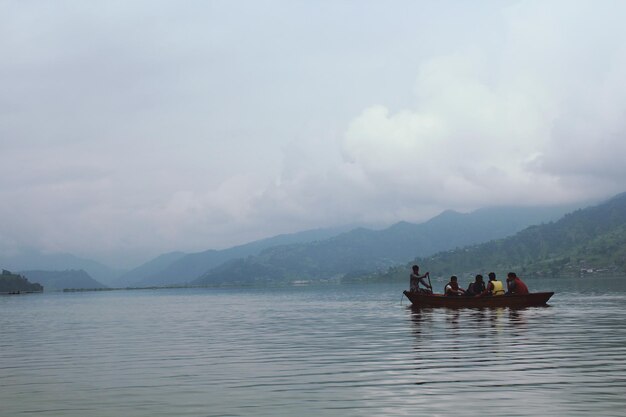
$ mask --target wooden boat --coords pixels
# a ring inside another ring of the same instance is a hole
[[[540,306],[545,305],[555,292],[541,292],[522,295],[481,296],[483,297],[465,296],[445,296],[442,294],[427,294],[404,291],[404,295],[410,300],[414,307],[434,307],[467,308],[516,307]]]

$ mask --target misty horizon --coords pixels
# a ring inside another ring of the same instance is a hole
[[[256,240],[242,242],[231,246],[202,248],[200,250],[192,251],[173,250],[165,253],[156,253],[134,261],[128,257],[123,264],[118,258],[109,259],[98,257],[79,256],[81,254],[51,251],[47,252],[31,247],[24,247],[16,248],[15,252],[3,252],[4,258],[23,265],[29,265],[29,269],[57,270],[68,269],[66,265],[68,260],[66,257],[73,258],[77,261],[83,261],[94,262],[119,273],[132,272],[132,270],[163,257],[168,257],[175,254],[184,255],[191,255],[214,251],[223,251],[281,237],[295,236],[320,231],[329,236],[320,238],[323,240],[359,229],[364,229],[372,231],[384,231],[404,223],[418,225],[423,225],[442,218],[449,218],[450,214],[463,216],[479,213],[483,211],[492,212],[530,209],[534,207],[512,206],[492,206],[464,212],[447,209],[422,222],[413,223],[402,220],[386,225],[360,225],[354,224],[325,228],[318,228],[298,231],[263,237]],[[573,211],[595,205],[598,201],[585,201],[584,203],[556,206],[538,206],[533,209],[542,210],[550,209],[551,214],[547,214],[539,224],[549,220],[554,221]],[[47,257],[60,258],[50,264],[51,259]],[[35,262],[35,267],[31,266],[32,262]],[[55,267],[54,263],[60,265]]]
[[[383,227],[402,221],[421,223],[448,209],[464,212],[500,205],[544,206],[584,204],[618,195],[626,182],[624,127],[626,52],[622,19],[626,5],[618,2],[560,1],[484,1],[468,3],[396,2],[393,8],[378,2],[296,3],[281,1],[247,2],[168,2],[46,3],[0,2],[0,92],[0,200],[0,253],[7,254],[28,247],[47,253],[66,253],[128,268],[170,251],[196,252],[230,247],[281,234],[353,224]]]

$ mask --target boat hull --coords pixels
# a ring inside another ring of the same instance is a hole
[[[517,307],[540,306],[545,305],[555,292],[543,292],[520,295],[484,296],[480,297],[458,296],[457,297],[445,296],[442,294],[426,294],[404,291],[404,295],[410,300],[414,307],[438,307],[461,308],[479,308],[502,307]]]

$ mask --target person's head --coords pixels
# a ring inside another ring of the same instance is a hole
[[[481,274],[477,274],[475,278],[475,282],[483,282],[483,276]]]
[[[453,276],[455,275],[451,276],[450,281],[453,282],[457,282],[457,276]]]
[[[515,272],[509,272],[507,275],[507,280],[512,280],[516,278],[517,278],[517,277]]]
[[[418,273],[419,271],[419,267],[418,265],[414,265],[413,264],[412,269],[414,273]]]
[[[496,274],[494,272],[490,272],[488,275],[490,281],[496,280]]]

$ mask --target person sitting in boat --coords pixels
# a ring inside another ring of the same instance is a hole
[[[429,277],[429,272],[427,272],[423,275],[419,275],[419,265],[412,265],[412,272],[410,276],[410,292],[416,292],[428,294],[432,294],[432,286],[423,278]],[[424,287],[425,288],[420,288],[420,284]]]
[[[456,296],[465,295],[465,290],[459,287],[457,277],[453,275],[452,277],[451,275],[450,281],[444,288],[444,294],[447,296]]]
[[[515,272],[509,272],[507,275],[507,294],[529,294],[528,286],[517,276]]]
[[[484,295],[500,296],[505,294],[503,287],[503,283],[496,279],[496,275],[493,271],[488,274],[489,278],[489,281],[486,289],[483,294]]]
[[[466,291],[466,295],[472,296],[476,296],[482,294],[485,290],[486,288],[483,280],[483,276],[481,274],[477,274],[475,277],[475,281],[469,284],[469,285]]]

